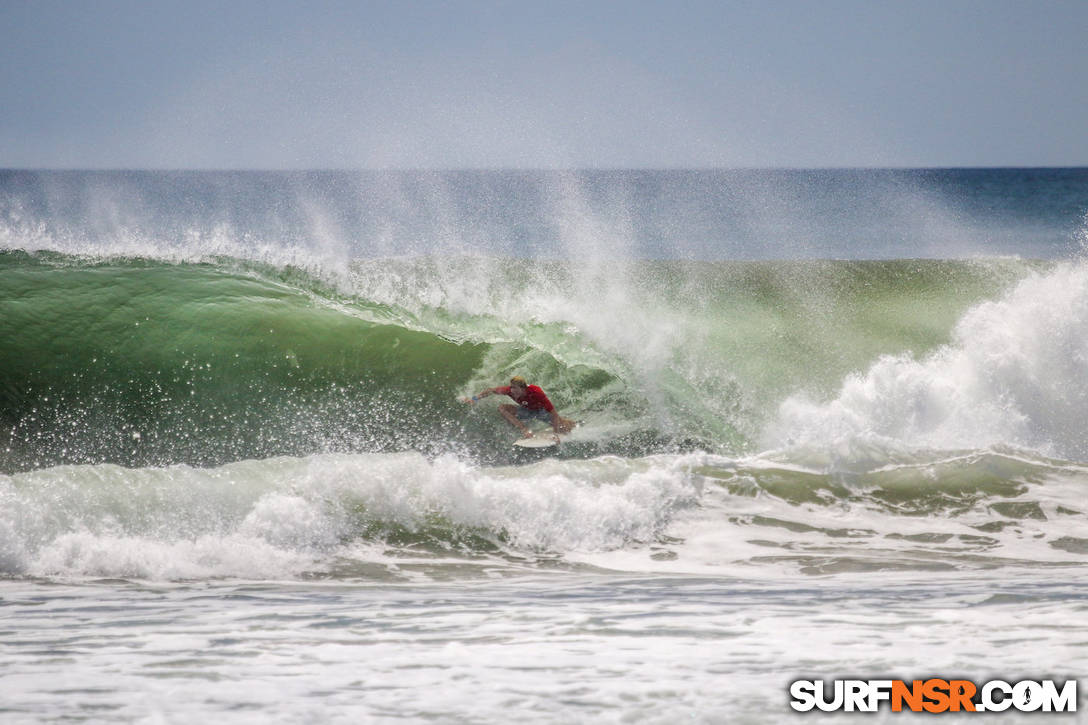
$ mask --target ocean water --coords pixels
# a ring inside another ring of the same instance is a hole
[[[788,687],[796,679],[1076,679],[1088,670],[1088,169],[981,170],[293,172],[0,172],[0,722],[469,722],[777,723],[793,717]],[[556,449],[518,449],[493,397],[470,408],[458,400],[516,374],[538,384],[579,428]],[[1083,722],[1083,714],[1007,713],[964,718],[973,722]],[[871,721],[918,719],[885,709]]]

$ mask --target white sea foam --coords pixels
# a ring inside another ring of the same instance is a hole
[[[879,568],[966,568],[1031,562],[1067,565],[1083,558],[1081,494],[1085,471],[1012,456],[973,455],[885,466],[864,475],[822,475],[806,465],[782,464],[771,455],[738,461],[700,454],[562,461],[550,459],[526,466],[483,468],[449,457],[429,459],[415,453],[318,456],[241,462],[217,468],[124,469],[112,466],[61,467],[0,478],[0,561],[4,573],[41,576],[116,577],[162,580],[223,578],[293,579],[310,574],[441,578],[444,567],[484,566],[494,571],[536,569],[541,560],[630,572],[747,576],[756,568],[766,578],[793,577],[796,573]],[[993,483],[993,470],[1006,479]]]
[[[863,437],[888,439],[889,444],[942,449],[984,448],[999,444],[1021,445],[1051,455],[1082,460],[1088,450],[1088,299],[1088,264],[1068,263],[1024,280],[1003,298],[979,304],[967,312],[957,324],[952,341],[921,360],[908,354],[881,357],[865,373],[848,376],[835,400],[820,403],[795,395],[782,404],[777,421],[765,433],[767,447],[796,445],[828,446]]]
[[[409,547],[454,547],[464,535],[483,536],[495,550],[532,555],[609,550],[655,540],[677,512],[697,501],[698,489],[686,460],[670,458],[631,461],[618,458],[563,462],[551,460],[519,468],[478,468],[451,457],[429,460],[415,453],[322,456],[242,462],[208,470],[180,466],[167,469],[125,469],[113,466],[68,466],[0,478],[0,494],[5,504],[0,520],[0,562],[7,573],[112,576],[164,579],[217,577],[277,578],[326,569],[338,555],[357,556],[359,540],[379,540],[399,530]]]

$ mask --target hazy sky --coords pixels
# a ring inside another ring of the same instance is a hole
[[[0,0],[0,167],[124,168],[563,167],[722,167],[1088,165],[1088,0],[785,1],[537,2],[317,2]]]

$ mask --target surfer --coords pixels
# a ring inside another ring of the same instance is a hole
[[[524,438],[533,438],[533,432],[524,424],[535,419],[550,423],[556,435],[569,432],[577,425],[575,421],[561,417],[542,389],[536,385],[529,385],[523,377],[515,376],[510,379],[510,385],[485,389],[467,401],[471,404],[492,394],[506,395],[512,398],[517,404],[503,404],[499,406],[499,412],[506,421],[522,432]]]

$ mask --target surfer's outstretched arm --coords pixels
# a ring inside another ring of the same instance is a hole
[[[558,414],[557,410],[553,408],[550,412],[551,420],[551,424],[555,433],[557,436],[562,433],[568,433],[573,429],[576,424],[573,420],[563,418]]]
[[[561,431],[562,420],[557,411],[553,408],[550,412],[551,424],[557,437]]]
[[[488,388],[474,395],[470,398],[465,398],[466,402],[474,403],[481,399],[489,396],[493,394],[498,394],[499,390],[496,388]]]

